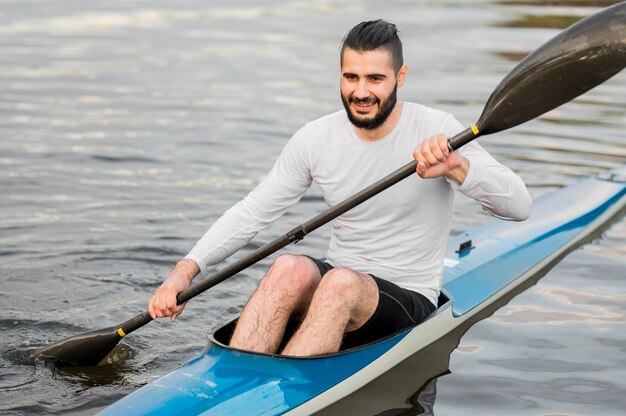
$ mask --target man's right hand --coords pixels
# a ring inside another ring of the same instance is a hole
[[[188,259],[184,259],[177,263],[175,267],[155,293],[148,303],[148,311],[152,318],[163,317],[169,316],[173,322],[182,312],[187,304],[177,305],[176,296],[189,287],[193,278],[200,272],[200,267],[193,261]]]

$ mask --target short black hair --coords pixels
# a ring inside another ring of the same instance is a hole
[[[343,39],[341,47],[341,63],[343,63],[343,55],[346,48],[352,49],[358,52],[363,52],[372,51],[381,48],[387,49],[391,56],[393,68],[397,74],[403,64],[403,57],[402,44],[398,35],[398,31],[395,25],[380,19],[378,20],[361,22],[350,30],[348,34]]]

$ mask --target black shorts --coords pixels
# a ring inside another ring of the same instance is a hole
[[[372,342],[397,332],[408,327],[414,326],[425,320],[436,308],[434,304],[421,294],[398,286],[390,282],[370,274],[377,284],[379,292],[379,302],[375,311],[371,318],[358,329],[346,333],[341,349],[346,349]],[[335,266],[315,258],[309,257],[314,261],[318,268],[322,277]]]

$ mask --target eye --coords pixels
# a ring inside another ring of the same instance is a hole
[[[347,80],[352,81],[357,80],[357,76],[354,74],[344,74],[344,78]]]

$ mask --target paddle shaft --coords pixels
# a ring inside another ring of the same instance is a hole
[[[417,162],[412,161],[347,199],[295,228],[271,242],[266,244],[243,258],[201,281],[197,284],[178,294],[177,299],[177,304],[181,304],[187,301],[262,260],[290,244],[302,240],[306,235],[404,179],[416,172]],[[124,334],[128,334],[150,322],[152,318],[148,312],[144,312],[119,325]],[[448,140],[448,146],[451,151],[455,150],[478,137],[480,133],[475,133],[469,128]]]

